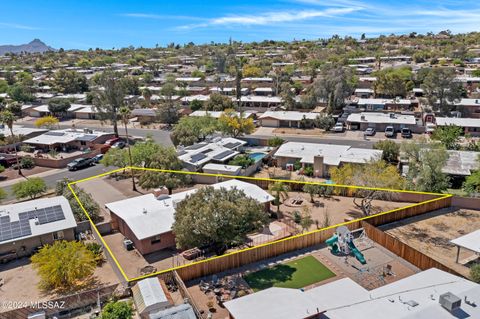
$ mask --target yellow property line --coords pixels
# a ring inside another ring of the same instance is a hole
[[[300,237],[334,228],[379,216],[392,213],[404,209],[418,206],[446,198],[452,197],[454,195],[436,193],[401,190],[357,186],[336,184],[330,184],[315,182],[287,180],[264,178],[260,178],[244,176],[237,176],[194,172],[137,167],[132,167],[128,166],[126,167],[117,169],[90,177],[72,182],[68,183],[68,187],[72,193],[90,222],[93,228],[108,251],[116,265],[127,282],[131,282],[150,277],[159,275],[164,273],[198,264],[204,263],[216,259],[222,258],[242,252],[251,250]],[[311,231],[292,236],[266,243],[232,252],[219,256],[211,257],[204,260],[194,262],[174,267],[138,277],[130,278],[127,275],[98,230],[95,224],[79,199],[72,186],[76,184],[97,178],[102,177],[121,171],[130,170],[128,169],[158,172],[205,176],[222,177],[233,179],[256,180],[260,181],[277,182],[319,185],[333,187],[382,191],[401,193],[406,193],[438,196],[438,198],[428,200],[398,208],[372,215]]]

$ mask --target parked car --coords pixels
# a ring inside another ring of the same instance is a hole
[[[336,123],[334,127],[333,126],[333,131],[336,132],[344,132],[345,128],[343,123]]]
[[[396,133],[394,127],[392,126],[387,126],[385,129],[385,136],[389,138],[391,138],[395,137]]]
[[[370,127],[366,129],[364,133],[367,136],[373,136],[377,133],[376,132],[374,128],[370,128]]]
[[[104,155],[103,154],[99,154],[95,156],[92,159],[94,163],[98,163],[103,159]]]
[[[105,142],[104,144],[107,145],[112,146],[117,142],[121,140],[120,138],[116,137],[117,138],[113,138],[106,141]]]
[[[402,128],[401,131],[401,137],[404,138],[412,138],[413,134],[412,136],[412,131],[408,128]]]
[[[116,148],[123,149],[126,145],[126,143],[125,142],[120,140],[121,141],[118,141],[111,146],[111,148]]]
[[[73,171],[83,168],[88,167],[93,165],[94,163],[93,159],[89,158],[78,158],[69,163],[67,165],[68,170]]]

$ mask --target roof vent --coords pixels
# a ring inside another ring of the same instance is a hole
[[[439,302],[441,306],[450,312],[452,312],[461,307],[461,299],[457,296],[450,292],[448,292],[441,295],[440,294]]]
[[[143,208],[142,212],[143,214],[147,214],[147,209],[145,208]]]

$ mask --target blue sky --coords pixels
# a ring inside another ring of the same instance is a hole
[[[364,33],[371,37],[381,34],[438,31],[449,29],[455,33],[480,31],[480,1],[428,0],[383,1],[377,0],[244,0],[240,1],[200,0],[167,1],[151,0],[41,0],[2,1],[0,12],[0,44],[22,44],[37,37],[56,48],[77,49],[125,47],[129,45],[151,47],[172,42],[184,44],[191,41],[195,43],[228,42],[229,37],[247,42],[269,39],[277,40],[312,39],[329,37],[333,34],[359,36]]]

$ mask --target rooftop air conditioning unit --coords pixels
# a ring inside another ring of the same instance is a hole
[[[395,118],[395,113],[389,113],[390,118]]]
[[[363,121],[367,120],[365,118],[365,115],[361,115],[361,120]]]
[[[461,299],[457,296],[450,292],[448,292],[441,295],[440,294],[439,302],[441,306],[450,312],[452,312],[461,307]]]

